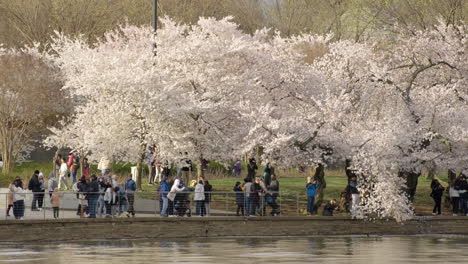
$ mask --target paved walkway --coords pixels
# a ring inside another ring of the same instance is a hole
[[[46,192],[44,199],[44,210],[40,211],[31,211],[30,209],[32,201],[32,193],[27,193],[25,201],[25,219],[53,219],[53,211],[50,204],[49,196]],[[143,199],[136,198],[135,205],[136,217],[152,217],[159,216],[159,200]],[[65,192],[63,197],[61,199],[60,218],[80,218],[76,214],[78,206],[78,200],[75,193],[71,192]],[[10,217],[6,216],[7,201],[6,198],[6,188],[0,188],[0,220],[7,219],[14,219],[12,209],[10,209]],[[222,215],[234,215],[234,212],[218,210],[211,210],[211,214],[219,216]],[[191,212],[195,212],[194,204]]]

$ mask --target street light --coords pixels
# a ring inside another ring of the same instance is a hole
[[[157,19],[158,21],[157,12],[157,8],[158,0],[153,0],[153,25],[154,33],[156,33],[157,29]]]

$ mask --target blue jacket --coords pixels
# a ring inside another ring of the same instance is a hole
[[[318,187],[319,189],[319,184],[315,184],[309,183],[306,185],[307,195],[308,196],[314,196],[316,195],[316,191]]]
[[[161,182],[160,187],[159,189],[161,198],[166,198],[168,194],[169,190],[170,192],[169,184],[166,182]]]
[[[134,191],[132,192],[136,191],[137,188],[136,185],[135,181],[132,179],[128,179],[126,182],[125,186],[125,190]]]

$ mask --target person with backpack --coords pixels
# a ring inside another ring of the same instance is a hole
[[[430,186],[432,191],[430,195],[433,199],[435,203],[435,205],[433,211],[433,215],[441,215],[441,204],[443,193],[445,189],[439,182],[439,181],[435,179],[431,181],[431,186]]]
[[[32,203],[31,207],[31,211],[39,211],[38,207],[37,209],[37,204],[40,196],[41,186],[41,184],[39,180],[39,173],[41,173],[37,170],[35,170],[33,175],[30,180],[28,184],[28,189],[32,191],[33,195]]]
[[[69,154],[67,165],[70,169],[70,173],[72,180],[72,185],[76,183],[77,179],[76,181],[77,172],[80,167],[80,159],[78,155],[77,154],[76,156],[74,151],[71,151]]]
[[[125,213],[127,217],[130,217],[130,213],[132,217],[135,217],[135,211],[134,207],[135,197],[135,192],[137,188],[136,183],[132,178],[132,177],[130,174],[125,184],[125,191],[127,198],[128,205],[128,209]]]

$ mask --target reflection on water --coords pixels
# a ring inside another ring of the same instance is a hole
[[[437,237],[290,237],[225,238],[150,240],[121,240],[75,241],[69,242],[16,244],[8,243],[0,244],[0,263],[42,263],[46,264],[63,263],[69,264],[90,262],[91,263],[177,263],[181,262],[192,263],[292,263],[402,263],[467,263],[468,251],[468,237],[439,236]]]

